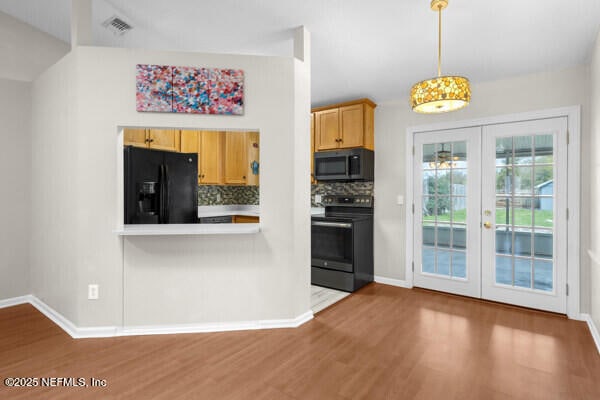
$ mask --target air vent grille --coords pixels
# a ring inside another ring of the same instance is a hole
[[[117,16],[113,16],[107,20],[101,25],[113,32],[113,34],[121,36],[133,28],[132,26],[121,18]]]

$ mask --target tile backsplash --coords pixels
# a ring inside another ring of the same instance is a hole
[[[205,185],[199,185],[198,190],[198,206],[215,205],[259,205],[259,186],[237,186]]]
[[[319,183],[311,185],[311,206],[314,207],[323,206],[320,204],[315,203],[314,197],[316,194],[325,195],[366,195],[373,196],[373,188],[374,182],[329,182],[327,183]]]

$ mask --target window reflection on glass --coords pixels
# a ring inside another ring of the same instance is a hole
[[[467,145],[465,141],[458,141],[423,145],[423,157],[422,161],[423,175],[422,221],[423,259],[422,272],[461,279],[465,279],[467,275],[466,268],[466,226],[467,162]]]
[[[553,135],[532,135],[526,136],[496,138],[496,216],[496,283],[530,289],[549,291],[553,291],[553,218],[554,176]]]
[[[523,136],[519,137],[513,137],[514,151],[514,165],[531,165],[533,160],[532,145],[532,136]]]

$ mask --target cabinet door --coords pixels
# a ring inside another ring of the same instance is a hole
[[[198,153],[198,131],[192,130],[181,130],[180,139],[180,152],[185,153]]]
[[[257,186],[259,185],[259,174],[255,175],[252,170],[252,164],[255,160],[260,166],[259,133],[257,132],[247,132],[247,139],[246,143],[247,151],[246,170],[247,168],[246,177],[247,175],[246,185]],[[260,167],[259,172],[260,174]]]
[[[315,113],[315,129],[316,151],[336,149],[339,147],[340,136],[339,133],[339,109],[335,109],[320,111]]]
[[[225,132],[225,171],[224,178],[226,184],[246,184],[247,180],[247,175],[248,170],[247,163],[247,149],[246,145],[247,133],[243,132]]]
[[[360,147],[364,146],[364,118],[363,107],[362,103],[357,105],[353,105],[339,108],[340,118],[340,135],[341,139],[340,144],[340,148],[345,148]]]
[[[144,129],[137,129],[125,128],[123,135],[123,142],[124,146],[131,145],[137,147],[142,147],[147,148],[148,146],[147,135],[147,131]]]
[[[223,184],[222,173],[222,137],[223,133],[216,131],[202,131],[200,134],[199,152],[200,164],[200,184]]]
[[[315,136],[315,113],[311,113],[311,131],[310,152],[310,175],[311,183],[315,183],[316,182],[314,178],[314,166]]]
[[[179,130],[171,129],[149,129],[149,138],[150,148],[161,150],[172,151],[180,151],[180,137]]]

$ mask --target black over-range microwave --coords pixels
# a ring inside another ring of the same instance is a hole
[[[351,149],[343,149],[332,151],[322,151],[314,153],[314,167],[315,179],[318,181],[372,181],[374,177],[374,151],[362,148],[353,148]]]

